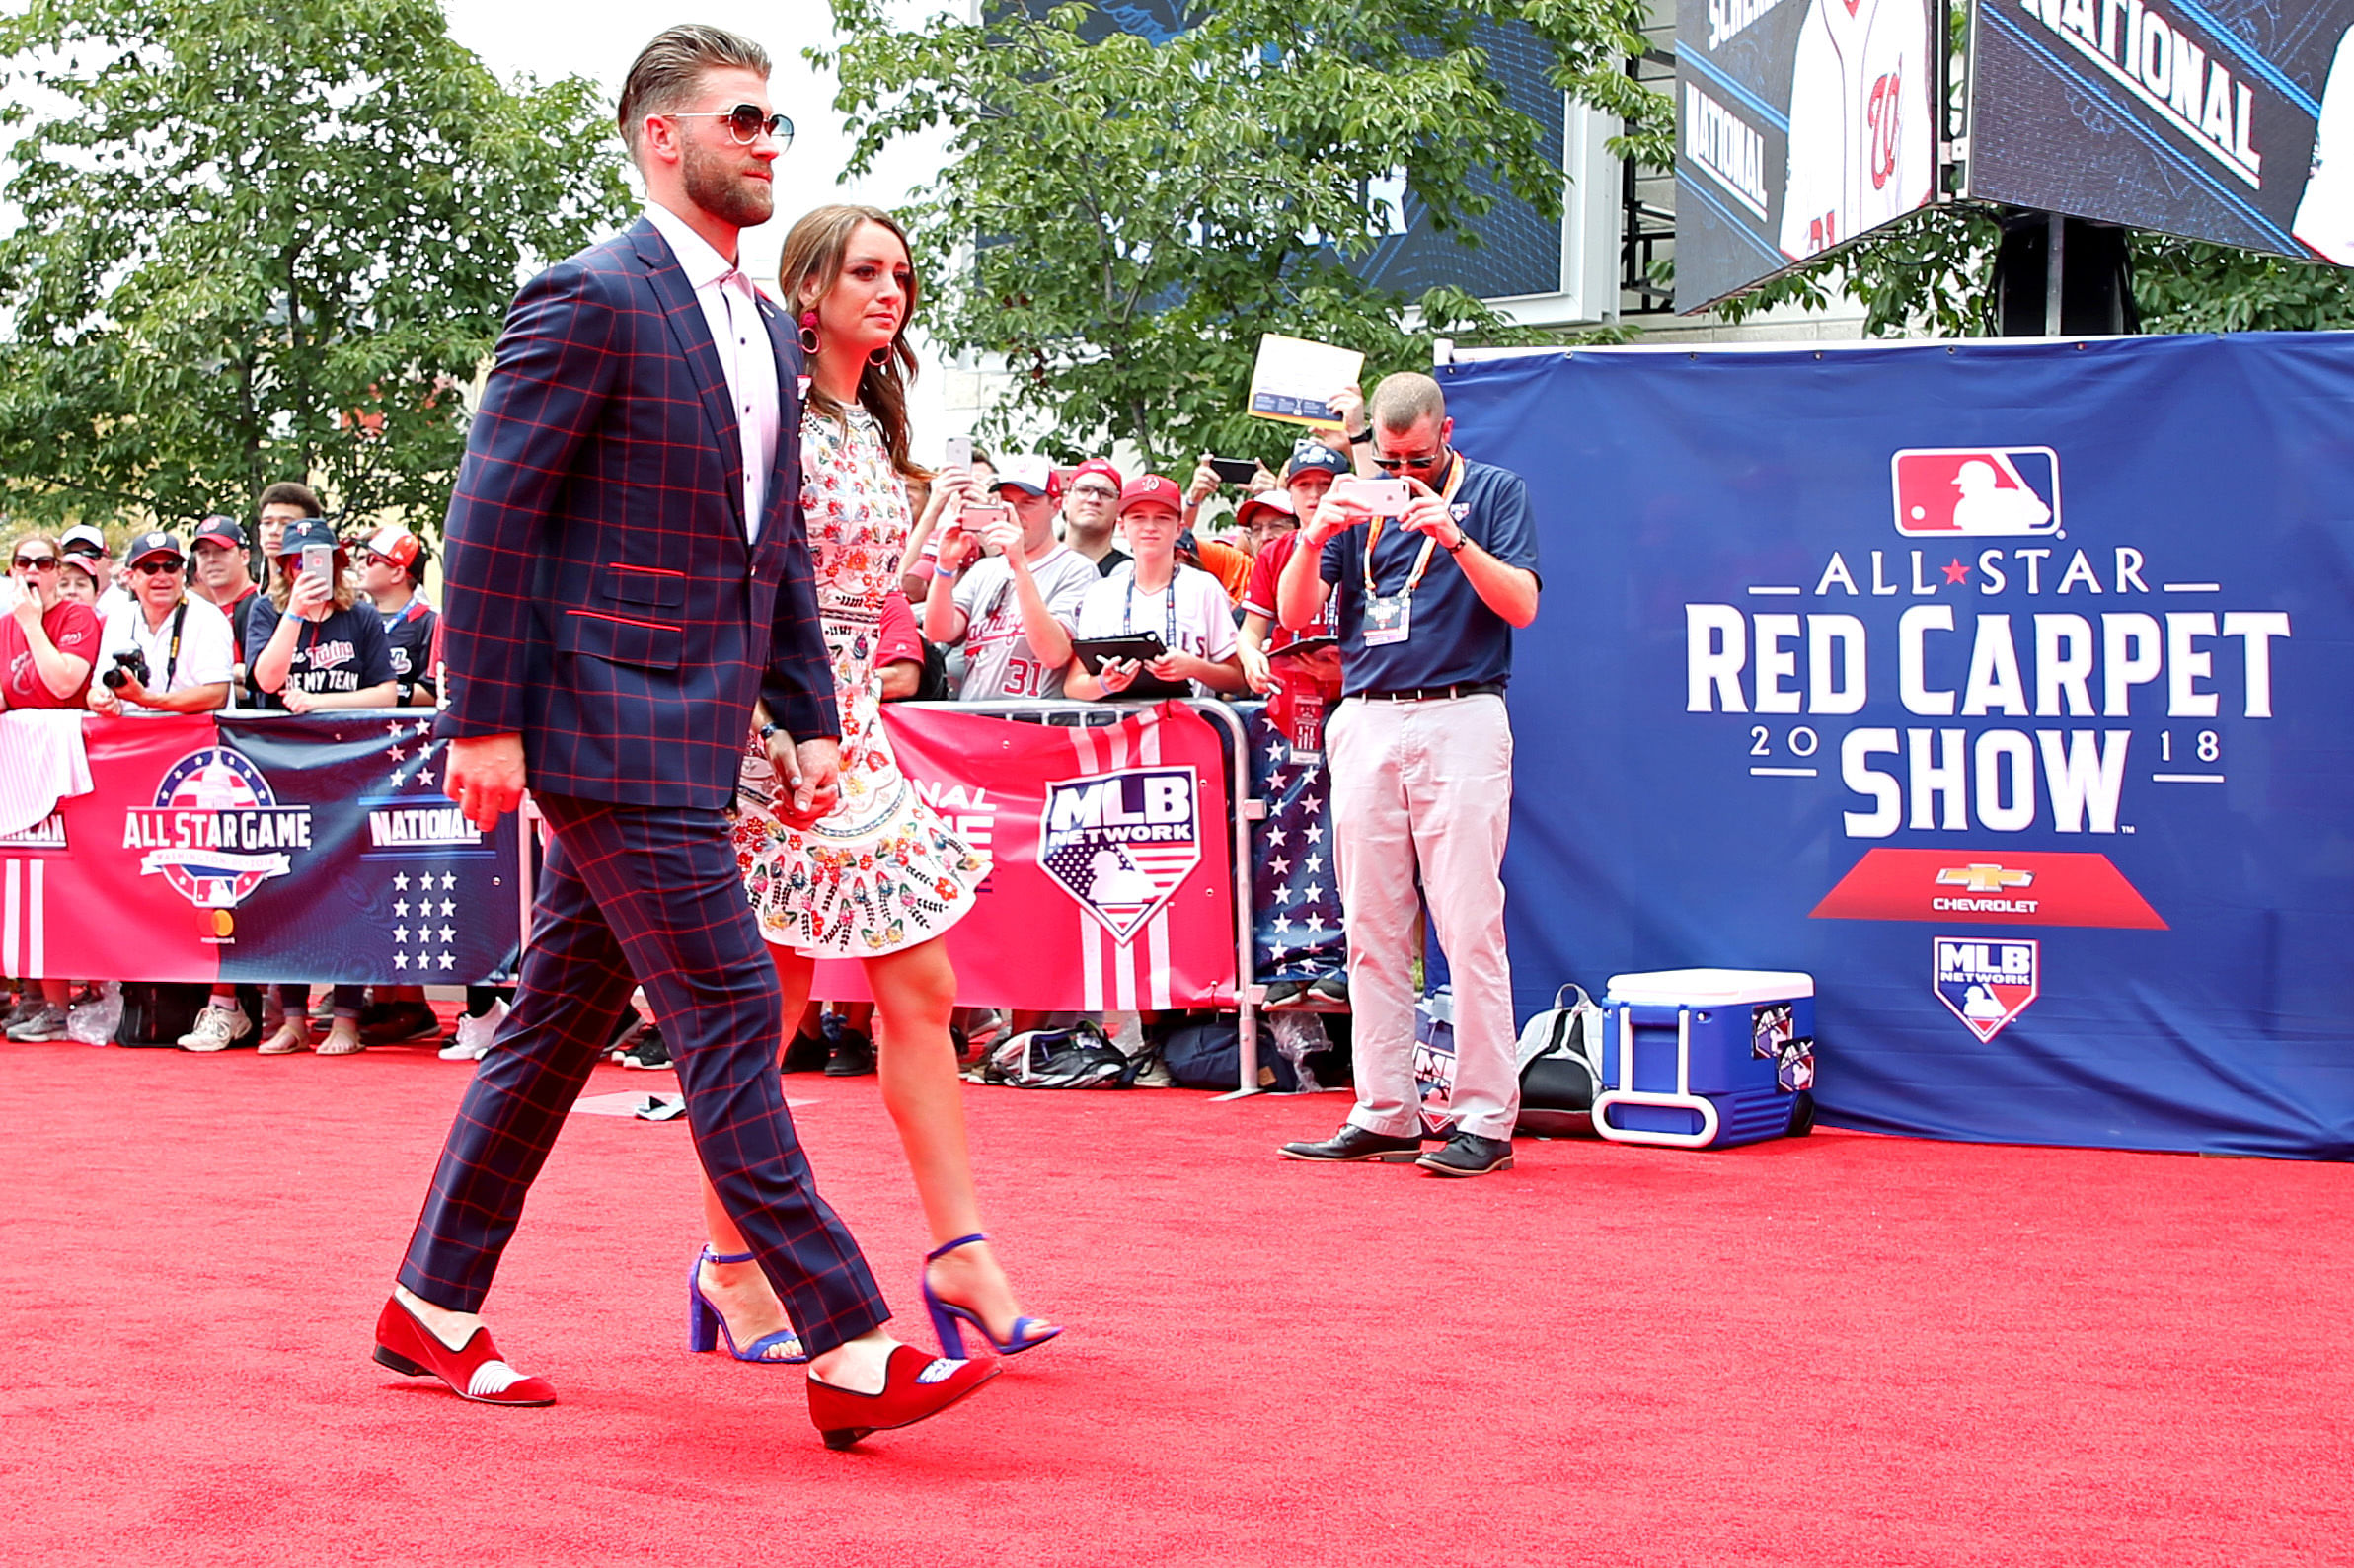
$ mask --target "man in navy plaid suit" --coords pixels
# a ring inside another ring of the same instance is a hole
[[[446,534],[447,792],[486,830],[530,788],[552,831],[516,1001],[462,1103],[378,1334],[377,1360],[407,1374],[437,1376],[479,1403],[549,1404],[553,1388],[506,1366],[475,1314],[557,1132],[601,1055],[635,983],[644,985],[677,1063],[700,1159],[791,1315],[810,1361],[810,1410],[832,1446],[934,1413],[985,1381],[986,1369],[899,1348],[879,1327],[889,1315],[857,1244],[816,1191],[780,1091],[780,994],[741,884],[726,818],[756,696],[782,727],[768,745],[807,823],[830,811],[836,791],[836,704],[797,505],[799,405],[793,325],[736,268],[737,232],[771,216],[771,167],[792,131],[769,108],[766,53],[713,28],[684,27],[653,39],[626,81],[619,118],[652,202],[644,221],[527,283],[510,312],[453,498]]]

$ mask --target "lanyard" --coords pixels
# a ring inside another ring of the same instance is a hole
[[[1374,569],[1374,551],[1385,520],[1376,516],[1368,524],[1362,570],[1364,595],[1369,600],[1379,597],[1376,587]],[[1401,590],[1402,595],[1409,598],[1424,576],[1436,551],[1436,535],[1426,535],[1408,577]],[[1455,454],[1448,478],[1440,493],[1442,498],[1451,501],[1462,481],[1465,465],[1459,454]]]
[[[1165,615],[1166,633],[1163,640],[1165,651],[1177,651],[1176,594],[1178,566],[1173,562],[1170,580],[1164,590],[1166,611]],[[1123,635],[1131,635],[1133,613],[1136,590],[1135,573],[1132,565],[1126,588],[1121,631]]]
[[[163,680],[157,690],[167,694],[171,691],[171,683],[175,675],[182,644],[182,635],[189,609],[189,601],[185,594],[180,600],[174,616]]]

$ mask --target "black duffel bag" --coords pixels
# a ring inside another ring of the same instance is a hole
[[[1515,1132],[1540,1136],[1594,1136],[1591,1108],[1602,1087],[1606,1014],[1579,986],[1561,986],[1555,1007],[1531,1018],[1519,1041],[1520,1107]]]

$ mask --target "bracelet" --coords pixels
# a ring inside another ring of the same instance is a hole
[[[1459,531],[1458,541],[1453,545],[1443,547],[1452,555],[1458,555],[1472,543],[1467,533]]]
[[[760,725],[756,732],[759,739],[766,741],[780,732],[780,726],[773,722],[768,722]]]
[[[1364,431],[1347,436],[1348,443],[1352,448],[1370,443],[1374,437],[1369,427]]]
[[[951,579],[957,575],[956,570],[938,564],[937,560],[934,569],[934,576],[939,579]]]

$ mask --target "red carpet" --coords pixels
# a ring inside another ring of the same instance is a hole
[[[0,1377],[0,1564],[2310,1564],[2354,1558],[2354,1311],[2346,1166],[1955,1146],[1838,1134],[1712,1155],[1525,1141],[1512,1174],[1450,1184],[1400,1166],[1312,1167],[1274,1159],[1274,1143],[1337,1123],[1340,1097],[1219,1105],[1191,1092],[967,1092],[988,1212],[1027,1305],[1075,1326],[940,1421],[830,1456],[807,1425],[797,1374],[684,1354],[682,1294],[697,1213],[686,1127],[575,1116],[538,1188],[488,1310],[506,1351],[563,1392],[553,1410],[485,1410],[374,1367],[368,1337],[467,1069],[401,1047],[342,1061],[53,1046],[7,1046],[15,1108],[5,1140],[7,1365]],[[914,1338],[920,1222],[873,1082],[792,1080],[823,1186],[865,1242]],[[604,1069],[589,1092],[670,1087],[670,1076]]]

